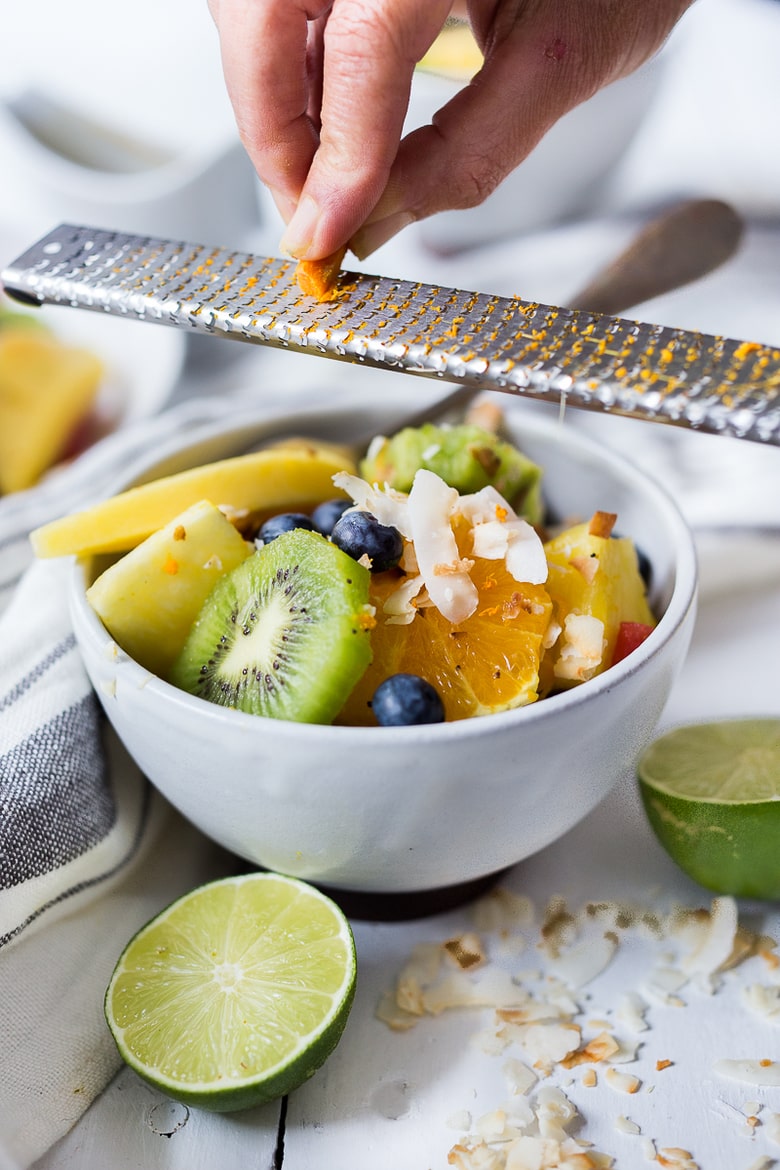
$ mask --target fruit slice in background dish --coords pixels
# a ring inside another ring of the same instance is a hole
[[[682,870],[707,889],[743,897],[774,900],[780,898],[780,718],[730,720],[676,728],[655,740],[639,758],[638,773],[641,796],[650,824],[662,845]]]
[[[179,653],[206,599],[221,577],[242,563],[254,550],[222,512],[208,501],[202,501],[187,510],[106,569],[87,590],[87,598],[118,645],[140,664],[164,678]]]
[[[36,556],[43,557],[125,551],[134,547],[190,506],[203,499],[210,499],[218,506],[227,505],[236,513],[271,512],[281,506],[303,510],[333,494],[333,474],[350,467],[349,459],[333,446],[299,442],[295,445],[267,449],[209,464],[159,479],[123,492],[84,511],[58,519],[33,531],[31,539]]]
[[[337,722],[370,725],[375,723],[370,704],[376,687],[388,676],[399,673],[415,674],[425,679],[440,693],[447,721],[498,712],[535,701],[538,696],[540,658],[551,612],[551,603],[544,585],[521,584],[510,575],[503,561],[476,558],[470,575],[478,593],[478,605],[473,615],[455,625],[433,606],[419,608],[409,624],[395,624],[385,609],[404,578],[392,571],[371,576],[370,600],[376,609],[376,625],[371,635],[373,661],[352,692]],[[465,530],[461,527],[459,544],[466,549]]]
[[[335,904],[307,884],[274,874],[262,873],[216,881],[184,896],[141,929],[124,950],[113,973],[105,999],[105,1016],[122,1058],[146,1080],[174,1099],[217,1112],[230,1112],[273,1100],[296,1089],[321,1066],[341,1037],[354,997],[356,970],[354,942],[348,922]]]
[[[98,358],[87,350],[63,345],[44,328],[11,324],[0,330],[0,494],[31,488],[65,453],[73,434],[89,413],[97,397],[101,382],[102,365]]]
[[[369,601],[369,571],[316,532],[299,529],[276,537],[219,582],[207,600],[170,672],[170,681],[190,693],[220,705],[263,716],[312,723],[330,723],[367,666],[371,656],[369,636],[373,621]]]

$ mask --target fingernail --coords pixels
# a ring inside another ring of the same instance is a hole
[[[320,214],[320,208],[310,196],[304,195],[300,200],[290,220],[280,243],[280,248],[283,253],[296,259],[304,255],[312,243]]]
[[[268,190],[273,200],[276,207],[285,223],[289,224],[293,217],[296,209],[297,204],[295,200],[287,195],[280,191],[269,187]]]
[[[366,225],[358,231],[350,242],[350,248],[357,257],[362,260],[392,238],[400,231],[415,221],[415,216],[408,212],[397,212],[374,223]]]

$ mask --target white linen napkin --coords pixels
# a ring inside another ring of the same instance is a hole
[[[134,766],[106,726],[79,657],[68,615],[66,591],[67,564],[59,561],[33,563],[27,535],[31,528],[109,493],[120,468],[123,476],[159,444],[200,430],[226,414],[226,399],[193,401],[112,436],[34,490],[0,499],[0,947],[0,1165],[27,1166],[71,1127],[121,1064],[102,1015],[103,995],[120,950],[140,926],[175,897],[228,867],[231,860],[177,815]]]

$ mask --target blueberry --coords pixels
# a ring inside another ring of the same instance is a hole
[[[286,532],[298,529],[314,530],[314,525],[310,517],[302,513],[283,513],[272,516],[265,521],[260,528],[256,538],[258,542],[267,543]]]
[[[351,511],[344,514],[335,524],[331,533],[331,541],[357,561],[365,554],[371,559],[371,572],[381,572],[394,567],[398,564],[403,552],[403,540],[398,530],[394,527],[380,524],[373,515],[364,511]]]
[[[443,703],[438,693],[432,685],[422,678],[412,674],[400,673],[388,677],[377,687],[372,700],[372,710],[380,726],[401,726],[443,722],[445,717]]]
[[[315,530],[326,536],[330,536],[334,526],[346,509],[353,506],[352,501],[345,498],[327,500],[317,506],[312,512],[311,517]]]

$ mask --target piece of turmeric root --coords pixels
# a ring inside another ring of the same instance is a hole
[[[346,245],[327,257],[315,261],[302,260],[298,262],[295,273],[297,283],[303,295],[312,296],[321,301],[330,299],[336,284],[346,252]]]

